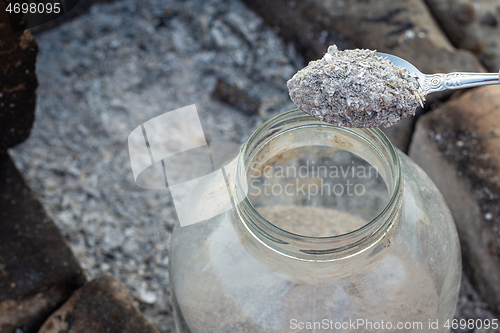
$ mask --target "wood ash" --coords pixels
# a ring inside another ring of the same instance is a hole
[[[415,77],[411,76],[410,71],[395,65],[387,59],[380,56],[374,51],[358,49],[339,51],[336,46],[332,44],[322,59],[312,61],[304,68],[295,74],[287,83],[290,96],[295,105],[304,111],[320,120],[339,126],[350,127],[377,127],[382,125],[387,128],[400,120],[414,114],[417,107],[425,102],[425,97]]]

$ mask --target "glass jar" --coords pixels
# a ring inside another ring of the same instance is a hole
[[[419,331],[446,332],[445,321],[453,317],[458,296],[461,274],[461,259],[457,232],[450,213],[443,198],[426,174],[404,154],[396,150],[380,129],[340,128],[321,122],[299,110],[293,110],[279,115],[262,125],[243,145],[237,159],[236,168],[231,175],[233,209],[206,221],[183,227],[176,225],[172,236],[170,258],[171,292],[177,332],[303,332],[324,331],[347,332],[389,330],[401,332]]]

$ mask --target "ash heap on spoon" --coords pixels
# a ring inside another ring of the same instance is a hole
[[[291,99],[297,107],[320,120],[339,126],[350,127],[374,127],[381,126],[388,127],[400,120],[414,114],[418,105],[423,106],[426,96],[430,93],[447,89],[457,89],[499,83],[499,73],[457,73],[426,75],[417,70],[412,64],[400,58],[390,55],[369,50],[351,50],[339,51],[336,46],[332,44],[322,59],[310,62],[308,66],[296,73],[287,83]]]

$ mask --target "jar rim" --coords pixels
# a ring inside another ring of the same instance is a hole
[[[402,181],[400,161],[397,151],[385,134],[379,128],[352,128],[338,127],[318,120],[299,109],[293,109],[273,117],[260,126],[243,145],[239,156],[237,170],[234,176],[237,191],[233,191],[237,212],[247,229],[263,243],[274,250],[291,257],[307,260],[311,259],[318,260],[318,256],[325,257],[325,261],[348,256],[367,249],[377,242],[387,231],[392,224],[401,207]],[[294,130],[302,126],[319,126],[346,133],[355,136],[375,150],[386,163],[389,168],[392,185],[389,189],[390,198],[381,212],[370,221],[359,228],[343,234],[323,237],[300,235],[280,228],[260,215],[256,209],[242,190],[247,183],[245,179],[249,163],[255,155],[255,149],[262,146],[280,134],[280,128],[284,132],[283,125],[291,126],[286,131]]]

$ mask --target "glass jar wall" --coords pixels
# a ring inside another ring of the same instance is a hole
[[[443,323],[453,317],[459,291],[461,268],[459,243],[452,217],[442,197],[435,186],[420,168],[405,155],[397,151],[380,130],[339,128],[320,122],[297,109],[275,117],[262,125],[242,147],[232,176],[234,209],[206,221],[183,227],[176,225],[172,237],[170,260],[171,292],[178,332],[312,332],[316,330],[341,332],[374,331],[387,329],[402,332],[446,332]],[[439,331],[432,326],[438,319]]]

